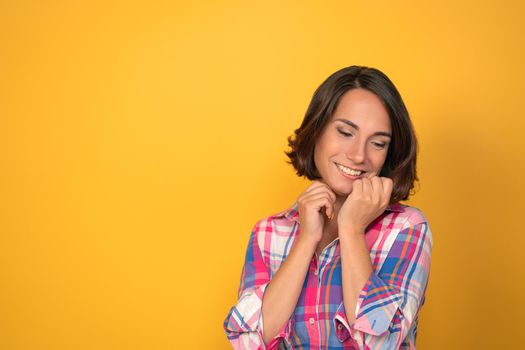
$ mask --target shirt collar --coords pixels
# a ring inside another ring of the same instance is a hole
[[[280,214],[287,218],[288,220],[297,222],[299,213],[298,212],[298,206],[297,202],[294,202],[291,207],[281,212]],[[403,205],[398,202],[389,205],[385,210],[385,211],[398,212],[402,212],[403,210]]]

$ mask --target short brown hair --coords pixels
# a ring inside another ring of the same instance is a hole
[[[342,69],[332,74],[318,87],[313,96],[301,125],[295,132],[295,138],[288,137],[288,144],[292,150],[284,153],[291,159],[287,162],[293,165],[298,176],[304,176],[310,180],[320,179],[320,176],[314,162],[314,148],[322,131],[332,117],[342,95],[352,89],[360,88],[368,90],[378,96],[383,103],[389,115],[392,128],[392,138],[380,176],[392,178],[394,184],[390,203],[408,199],[414,186],[414,182],[418,180],[416,169],[417,150],[418,146],[416,136],[406,107],[397,89],[388,77],[376,68],[360,66],[351,66]]]

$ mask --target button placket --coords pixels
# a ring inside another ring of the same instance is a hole
[[[317,344],[317,343],[322,341],[321,336],[321,331],[319,325],[317,324],[319,316],[320,285],[318,276],[320,272],[319,270],[320,259],[315,253],[312,259],[311,266],[310,268],[311,278],[309,282],[312,289],[311,290],[316,294],[315,313],[310,314],[308,318],[305,318],[305,322],[307,327],[311,329],[309,332],[312,336],[310,340],[313,344]],[[313,334],[317,333],[316,336]]]

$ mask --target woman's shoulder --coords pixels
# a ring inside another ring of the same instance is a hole
[[[258,220],[253,227],[250,238],[250,242],[257,245],[261,250],[266,260],[270,261],[279,257],[286,256],[298,231],[296,223],[298,219],[297,208],[295,204],[290,207],[279,212],[269,215]]]
[[[376,220],[369,229],[369,235],[371,240],[380,239],[376,237],[386,236],[391,237],[391,241],[402,241],[421,242],[419,244],[426,242],[432,246],[433,239],[428,221],[422,210],[414,206],[397,202],[388,206],[385,211],[385,213]]]
[[[297,226],[296,224],[298,221],[298,211],[297,204],[295,201],[293,204],[285,209],[262,218],[258,220],[255,224],[253,229],[256,234],[262,235],[273,234],[279,236],[288,236],[296,231],[293,229]]]
[[[414,206],[398,202],[392,204],[387,207],[386,211],[390,211],[390,215],[400,222],[403,222],[405,226],[411,226],[419,224],[428,224],[428,221],[422,210]]]

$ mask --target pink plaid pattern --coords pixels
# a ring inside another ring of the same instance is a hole
[[[274,338],[265,346],[263,339],[262,301],[265,289],[289,253],[300,230],[296,202],[290,208],[261,220],[256,223],[250,235],[238,293],[238,302],[230,310],[224,322],[224,330],[234,349],[367,349],[371,350],[388,349],[414,349],[417,332],[418,314],[425,301],[425,294],[429,278],[432,237],[427,220],[417,208],[397,203],[389,206],[386,211],[368,226],[365,234],[374,271],[360,293],[354,314],[356,320],[351,326],[348,322],[343,302],[339,238],[328,244],[319,256],[314,254],[294,313]]]

